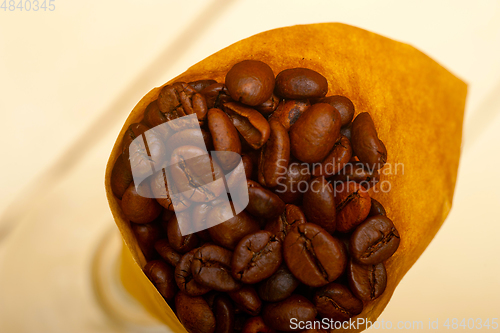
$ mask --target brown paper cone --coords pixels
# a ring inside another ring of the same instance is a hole
[[[430,58],[413,47],[352,26],[334,23],[286,27],[264,32],[233,44],[198,63],[170,82],[214,79],[223,83],[226,72],[236,63],[245,59],[261,60],[268,64],[276,74],[287,68],[306,67],[315,70],[325,76],[329,83],[328,95],[344,95],[352,100],[356,108],[356,113],[369,112],[388,151],[388,162],[382,171],[379,194],[370,189],[370,194],[383,204],[400,233],[401,241],[398,251],[386,263],[388,282],[386,291],[379,299],[365,304],[363,312],[358,316],[374,322],[388,303],[398,283],[423,252],[443,223],[451,208],[460,154],[463,114],[467,89],[466,84]],[[114,197],[110,185],[111,170],[120,151],[121,139],[128,126],[132,123],[140,121],[146,106],[157,98],[160,88],[154,88],[134,108],[123,127],[113,148],[107,165],[105,182],[108,200],[117,225],[137,267],[144,267],[145,260],[134,237],[128,221],[122,213],[118,199]],[[135,277],[136,294],[140,289],[142,301],[176,332],[186,332],[169,307],[144,274],[135,272]],[[389,183],[391,187],[389,192],[381,193],[381,188],[386,190]]]

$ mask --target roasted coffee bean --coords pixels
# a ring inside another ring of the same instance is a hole
[[[264,116],[254,109],[235,102],[223,103],[224,110],[229,117],[235,127],[247,143],[254,149],[259,149],[266,143],[270,135],[270,126]]]
[[[274,235],[281,241],[283,242],[286,236],[293,228],[299,224],[307,223],[305,215],[302,210],[298,207],[292,204],[287,204],[283,213],[277,217],[273,219],[269,220],[265,226],[265,230],[270,231]]]
[[[176,283],[174,277],[174,271],[173,267],[164,262],[160,260],[154,260],[148,262],[144,268],[144,272],[155,286],[160,293],[165,299],[169,300],[173,299],[177,291]]]
[[[154,129],[159,134],[161,139],[165,142],[176,132],[167,124],[161,125],[169,121],[165,116],[160,110],[157,103],[157,99],[149,104],[146,108],[142,122],[144,124],[148,127]]]
[[[132,142],[133,141],[138,137],[142,136],[143,133],[149,130],[149,127],[143,124],[139,123],[132,123],[128,128],[123,137],[122,142],[122,151],[127,161],[129,158],[129,147]]]
[[[315,164],[313,171],[313,176],[324,176],[328,177],[333,175],[337,173],[342,170],[352,157],[352,150],[351,145],[349,139],[343,135],[341,135],[339,140],[335,143],[332,149],[326,157],[321,164]]]
[[[282,264],[278,269],[272,276],[265,280],[260,283],[258,287],[258,293],[260,297],[263,301],[270,302],[278,302],[283,300],[290,296],[300,284],[300,281],[294,277],[285,264]]]
[[[348,288],[338,283],[331,283],[316,291],[314,298],[314,303],[318,312],[322,317],[332,319],[336,321],[346,321],[362,312],[363,308],[363,302],[352,295]]]
[[[203,80],[199,80],[187,83],[197,92],[200,92],[204,89],[213,84],[218,83],[214,80],[210,79],[207,79]]]
[[[132,173],[131,174],[130,164],[122,152],[116,160],[112,170],[110,182],[112,191],[117,198],[122,199],[123,195],[133,180]]]
[[[158,240],[154,243],[154,247],[161,257],[168,263],[174,267],[179,263],[182,256],[172,248],[168,242],[168,238]]]
[[[229,118],[221,109],[211,108],[208,113],[208,126],[213,139],[213,144],[216,151],[233,152],[237,154],[220,154],[216,156],[221,166],[225,170],[232,170],[240,162],[239,154],[241,154],[241,143],[239,137],[238,132]]]
[[[169,169],[174,180],[177,188],[187,198],[192,201],[199,202],[206,202],[214,200],[217,197],[225,190],[224,182],[220,178],[224,176],[221,168],[217,162],[210,157],[205,150],[194,146],[182,146],[173,151],[171,159],[171,165]]]
[[[216,327],[215,332],[220,333],[231,333],[235,330],[233,330],[235,322],[234,313],[234,308],[231,300],[225,295],[220,295],[215,298],[213,306],[213,310],[216,320]]]
[[[367,265],[374,265],[384,261],[393,255],[396,251],[400,242],[400,238],[399,234],[391,220],[384,216],[380,215],[376,216],[370,217],[357,227],[353,233],[350,240],[350,246],[352,257],[359,263]]]
[[[257,217],[267,218],[271,218],[275,217],[279,215],[284,211],[285,207],[285,203],[274,193],[264,188],[258,183],[251,180],[247,180],[248,188],[248,193],[249,201],[248,205],[246,209],[249,213]]]
[[[332,185],[326,181],[325,177],[315,177],[309,183],[308,189],[303,198],[303,205],[305,214],[308,222],[317,224],[330,233],[333,233],[336,229],[336,212],[334,196],[334,191]]]
[[[299,329],[294,330],[292,324],[294,318],[298,322],[305,322],[314,320],[317,314],[317,312],[313,304],[306,298],[300,295],[293,295],[288,298],[278,303],[267,303],[263,309],[263,319],[266,324],[274,329],[287,332],[294,331],[299,331]]]
[[[292,154],[297,158],[303,162],[310,163],[323,161],[333,147],[335,143],[339,138],[340,134],[340,115],[338,111],[328,104],[324,103],[320,103],[310,106],[298,120],[294,124],[290,129],[290,145]]]
[[[352,139],[352,122],[347,125],[342,127],[341,128],[340,133],[346,137],[350,140]]]
[[[322,228],[311,223],[297,225],[285,238],[283,251],[284,259],[292,274],[304,284],[314,287],[318,287],[323,286],[336,279],[344,272],[347,262],[346,251],[342,242],[332,236]]]
[[[194,232],[195,230],[198,236],[204,240],[207,241],[211,239],[207,228],[214,226],[208,218],[209,214],[213,207],[214,207],[221,203],[226,202],[226,198],[219,197],[214,200],[206,203],[202,203],[195,206],[191,208],[191,218]]]
[[[189,333],[215,333],[216,321],[215,316],[205,300],[201,297],[192,297],[187,295],[182,292],[178,292],[175,298],[175,304],[177,312],[177,315],[180,321]]]
[[[277,75],[275,93],[279,96],[288,99],[304,99],[324,97],[328,91],[328,83],[325,77],[313,70],[305,68],[295,68],[284,70]]]
[[[234,65],[227,73],[225,79],[225,83],[232,99],[247,105],[256,106],[266,102],[271,96],[273,92],[275,84],[274,74],[271,68],[263,62],[255,60],[244,60]]]
[[[235,290],[237,291],[228,292],[229,297],[235,302],[235,304],[245,312],[253,316],[257,316],[260,312],[262,306],[262,302],[259,297],[254,287],[250,285],[244,285],[241,289]]]
[[[232,250],[244,236],[255,232],[259,230],[259,224],[250,215],[243,211],[234,216],[232,211],[231,206],[226,203],[222,203],[214,207],[210,212],[208,216],[208,220],[219,221],[226,221],[210,228],[209,232],[212,239],[217,244]],[[229,215],[234,217],[232,217],[226,220]]]
[[[354,105],[350,99],[344,96],[338,95],[330,96],[324,98],[319,101],[322,103],[327,103],[329,104],[339,111],[341,118],[341,126],[345,126],[349,124],[353,119],[355,111]]]
[[[143,182],[139,187],[140,195],[137,190],[134,183],[131,183],[125,192],[122,198],[121,205],[122,210],[125,215],[131,222],[138,223],[149,223],[156,219],[161,213],[162,209],[156,200],[151,198],[151,193],[148,184]]]
[[[381,296],[385,290],[387,282],[387,276],[385,267],[383,263],[381,263],[374,265],[360,265],[351,260],[348,266],[347,272],[348,282],[351,290],[356,297],[365,301],[371,301]]]
[[[276,120],[280,122],[288,132],[290,128],[299,118],[306,110],[311,104],[308,100],[282,100],[273,114],[270,116],[269,121]]]
[[[275,111],[278,106],[280,102],[280,98],[273,93],[269,99],[265,102],[259,105],[255,106],[255,109],[265,116],[269,116],[270,115]]]
[[[219,108],[226,102],[232,101],[225,85],[221,83],[215,83],[203,89],[200,93],[205,97],[207,104],[208,109],[215,108]]]
[[[282,246],[281,241],[268,231],[262,230],[246,236],[239,242],[234,251],[232,259],[232,271],[233,277],[247,284],[253,284],[261,281],[271,276],[278,268],[282,261],[282,254],[281,250]]]
[[[387,160],[387,151],[385,147],[378,138],[374,123],[369,113],[364,112],[357,115],[352,124],[352,139],[351,141],[354,153],[359,159],[362,162],[371,168],[379,169],[383,167]]]
[[[276,331],[265,324],[264,319],[260,316],[256,316],[258,317],[253,317],[247,320],[244,327],[243,328],[241,333],[276,333]]]
[[[167,232],[169,243],[174,250],[183,253],[188,252],[197,247],[199,240],[196,234],[188,234],[183,236],[179,224],[190,225],[192,220],[188,211],[184,211],[176,213],[164,226],[164,228]]]
[[[269,121],[271,132],[269,139],[265,145],[262,148],[260,156],[258,173],[259,181],[263,186],[274,187],[278,185],[278,180],[280,176],[280,171],[284,170],[288,167],[290,156],[290,142],[288,134],[285,128],[277,121]]]
[[[195,252],[199,249],[194,249],[189,252],[183,255],[177,266],[175,268],[175,280],[177,285],[181,292],[183,292],[191,296],[199,296],[205,294],[212,289],[197,282],[193,277],[192,271],[191,267]]]
[[[371,199],[371,206],[370,211],[368,215],[368,216],[372,217],[371,216],[381,215],[385,216],[387,215],[385,210],[381,203],[376,200],[372,198]]]
[[[380,179],[380,175],[378,171],[374,168],[368,166],[363,163],[359,162],[350,162],[345,164],[344,168],[335,175],[332,180],[335,186],[342,182],[355,182],[361,185],[366,189],[373,187],[378,183]]]
[[[225,292],[237,290],[242,287],[241,283],[235,280],[231,274],[231,264],[232,252],[219,246],[213,244],[209,244],[203,246],[196,251],[191,266],[193,277],[199,283],[218,291]]]
[[[300,163],[293,159],[286,170],[282,169],[279,172],[280,176],[278,178],[278,185],[275,189],[275,191],[280,198],[286,203],[295,204],[300,203],[304,192],[307,190],[309,181],[311,177],[310,169],[308,163]]]
[[[160,111],[165,114],[166,118],[169,120],[192,114],[196,114],[199,121],[201,122],[205,119],[207,111],[208,110],[206,101],[204,96],[199,93],[191,86],[184,82],[177,82],[163,87],[159,94],[157,102]]]
[[[153,195],[157,202],[162,206],[167,209],[171,211],[179,212],[185,210],[191,206],[191,202],[187,199],[180,193],[178,193],[177,189],[173,181],[169,183],[167,180],[168,174],[165,169],[163,169],[156,172],[151,178],[150,183],[150,187]],[[169,187],[173,190],[173,194],[170,194]]]
[[[245,171],[245,175],[247,179],[251,179],[253,176],[254,167],[253,166],[254,164],[251,155],[247,154],[246,154],[242,156],[242,161]]]
[[[195,146],[200,148],[206,151],[209,151],[213,145],[212,140],[211,134],[203,129],[195,128],[190,128],[177,132],[170,137],[166,145],[166,153],[169,158],[173,151],[178,148],[182,146]]]
[[[159,256],[156,252],[154,245],[156,241],[165,236],[163,230],[157,221],[151,223],[141,224],[131,223],[131,228],[137,240],[142,252],[147,260],[152,260]]]
[[[342,232],[350,232],[357,226],[364,221],[370,211],[371,201],[369,194],[362,186],[352,182],[345,182],[336,186],[335,191],[335,202],[337,214],[337,231]]]

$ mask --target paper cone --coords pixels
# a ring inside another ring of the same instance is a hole
[[[386,263],[388,279],[386,292],[375,301],[366,303],[363,312],[358,316],[374,322],[388,303],[397,285],[423,252],[437,232],[451,209],[460,154],[463,116],[467,85],[426,55],[409,45],[395,41],[361,29],[339,23],[326,23],[287,27],[264,32],[238,42],[208,57],[168,83],[179,81],[187,82],[202,79],[213,79],[223,83],[227,72],[236,63],[245,59],[256,59],[267,63],[276,74],[287,68],[302,67],[313,69],[326,77],[329,83],[328,95],[344,95],[353,101],[357,113],[370,112],[381,139],[389,151],[387,164],[382,171],[378,194],[370,190],[371,196],[382,202],[401,235],[401,242],[398,250]],[[116,223],[137,267],[143,267],[146,262],[133,235],[129,222],[121,211],[119,200],[113,195],[110,185],[111,170],[121,151],[121,139],[129,124],[140,121],[147,105],[157,98],[160,88],[155,88],[146,95],[132,111],[121,131],[111,153],[107,166],[105,180],[107,196]],[[176,332],[185,332],[170,308],[143,273],[129,276],[136,276],[135,284],[142,295],[140,299]],[[392,185],[389,192],[381,194],[380,189],[388,184]],[[345,331],[356,332],[362,329]]]

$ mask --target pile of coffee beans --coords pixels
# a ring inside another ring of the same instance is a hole
[[[362,111],[354,119],[355,107],[346,96],[327,96],[328,82],[322,74],[307,68],[286,69],[276,76],[266,63],[254,60],[244,60],[231,67],[223,83],[209,79],[192,82],[177,82],[163,87],[157,99],[148,105],[141,122],[130,125],[122,141],[123,151],[115,163],[111,178],[112,188],[148,262],[143,270],[175,312],[187,331],[192,333],[233,332],[279,332],[300,331],[293,323],[319,321],[325,318],[342,322],[361,313],[365,305],[381,296],[388,280],[384,263],[398,249],[400,236],[381,203],[370,197],[367,189],[376,186],[387,157],[386,147],[379,137],[370,114]],[[239,214],[231,215],[233,207],[219,197],[225,187],[220,183],[202,187],[234,170],[239,165],[244,165],[249,203]],[[146,173],[151,169],[151,161],[161,158],[174,166],[157,171],[135,187],[131,169]],[[180,219],[202,227],[222,216],[232,216],[227,221],[187,235],[181,234]],[[198,128],[174,121],[195,114]],[[133,147],[134,139],[142,136],[147,143],[147,148]],[[237,153],[218,156],[202,155],[204,150]],[[185,161],[196,156],[204,156],[196,163],[189,165]],[[327,332],[322,329],[312,328],[302,332]],[[201,171],[203,162],[211,167],[209,172]]]

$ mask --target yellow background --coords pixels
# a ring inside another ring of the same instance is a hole
[[[500,263],[499,218],[500,156],[500,3],[496,1],[418,1],[412,2],[390,1],[204,1],[69,1],[55,0],[56,11],[0,11],[0,96],[2,159],[0,178],[0,332],[168,332],[139,308],[111,309],[95,287],[96,253],[104,246],[120,245],[104,193],[104,167],[116,136],[130,110],[151,88],[162,84],[205,57],[236,41],[264,30],[286,25],[333,21],[351,24],[411,44],[435,59],[469,84],[462,159],[452,212],[433,242],[400,284],[380,320],[391,321],[394,327],[400,321],[423,321],[426,332],[429,320],[439,320],[439,331],[448,331],[443,325],[447,318],[474,319],[500,318]]]

